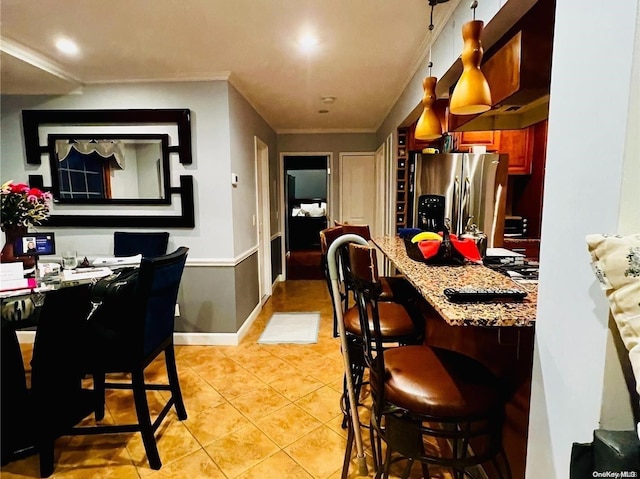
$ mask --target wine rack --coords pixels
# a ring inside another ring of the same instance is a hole
[[[407,226],[408,199],[408,179],[409,175],[408,160],[408,128],[402,128],[398,130],[398,135],[396,179],[396,206],[395,210],[396,226],[396,232],[399,228],[403,228]]]

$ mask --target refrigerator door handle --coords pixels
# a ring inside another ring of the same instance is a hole
[[[469,215],[470,195],[471,185],[470,178],[466,175],[464,183],[464,189],[462,195],[461,207],[460,216],[460,221],[458,225],[458,233],[460,234],[464,233],[464,229],[467,219]]]
[[[460,181],[458,176],[455,176],[453,187],[453,191],[452,200],[454,206],[452,210],[451,219],[451,223],[449,226],[449,231],[456,234],[459,222],[459,209],[458,207],[459,203],[459,199]]]

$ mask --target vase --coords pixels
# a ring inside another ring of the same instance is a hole
[[[20,256],[18,257],[14,256],[14,243],[19,236],[27,234],[28,230],[28,226],[7,226],[4,228],[5,238],[5,243],[1,251],[0,258],[0,263],[22,262],[24,268],[32,268],[35,264],[35,258],[31,256]]]

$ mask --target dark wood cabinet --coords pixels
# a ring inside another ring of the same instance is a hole
[[[526,128],[519,130],[504,130],[500,131],[499,147],[498,152],[508,154],[509,160],[509,175],[531,174],[532,170],[533,144],[533,135],[530,128]]]

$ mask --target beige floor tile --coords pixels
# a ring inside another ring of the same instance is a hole
[[[255,420],[263,417],[287,405],[290,401],[270,386],[264,384],[262,387],[236,398],[230,400],[230,403],[243,414],[250,419]]]
[[[322,423],[294,404],[289,404],[283,408],[256,421],[255,424],[272,440],[281,447],[287,446],[309,432],[321,426]]]
[[[164,466],[159,471],[150,471],[145,477],[156,479],[178,479],[226,479],[226,477],[213,460],[202,448],[168,465]]]
[[[205,410],[197,415],[190,415],[184,423],[201,445],[205,446],[218,439],[250,424],[250,421],[229,403],[225,402],[214,407]]]
[[[297,368],[292,368],[284,370],[278,374],[278,378],[270,383],[270,386],[291,401],[295,401],[324,386],[324,383],[310,376]]]
[[[155,435],[158,451],[163,465],[168,465],[177,460],[189,454],[201,449],[201,445],[190,432],[184,423],[176,419],[172,420],[168,418],[160,425]],[[149,465],[144,447],[140,433],[133,435],[131,439],[127,442],[127,448],[134,464],[138,467],[138,471],[140,475],[145,475],[152,471]]]
[[[224,353],[218,348],[214,346],[202,346],[196,345],[190,346],[181,345],[175,346],[176,360],[180,372],[180,365],[185,364],[191,367],[196,367],[200,365],[212,364],[225,357]]]
[[[326,426],[321,426],[299,439],[289,446],[283,449],[290,456],[315,478],[325,478],[337,470],[341,468],[345,450],[345,439]]]
[[[280,378],[285,376],[295,370],[295,368],[283,360],[269,353],[267,353],[270,359],[257,361],[253,362],[246,367],[247,370],[259,378],[264,382],[268,384]]]
[[[332,419],[341,413],[340,408],[340,398],[341,394],[328,386],[323,387],[303,397],[295,402],[301,408],[324,423]]]
[[[276,479],[302,479],[313,478],[305,470],[285,453],[281,451],[236,477],[236,479],[267,479],[271,478]]]
[[[135,466],[131,465],[117,466],[112,466],[108,467],[104,466],[89,466],[83,465],[83,469],[74,468],[67,470],[57,470],[54,475],[55,479],[84,479],[88,477],[99,479],[139,479],[140,477]]]
[[[197,415],[206,410],[226,402],[225,398],[205,380],[193,370],[189,369],[179,373],[180,375],[180,383],[183,399],[188,416]],[[169,392],[163,392],[163,397],[168,398]]]
[[[245,427],[217,440],[205,447],[206,451],[226,476],[231,479],[236,477],[279,451],[278,446],[256,427],[251,424]]]
[[[230,400],[259,388],[266,384],[254,375],[243,369],[238,371],[232,376],[215,376],[206,379],[208,383],[218,391],[225,399]]]

